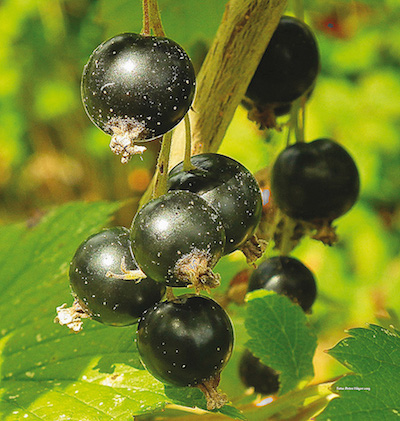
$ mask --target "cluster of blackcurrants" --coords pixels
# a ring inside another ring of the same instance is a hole
[[[189,170],[182,162],[169,172],[167,193],[152,199],[137,212],[130,228],[117,227],[104,230],[90,237],[79,246],[72,260],[69,273],[74,302],[73,307],[59,306],[57,321],[79,332],[82,327],[82,318],[90,318],[112,326],[125,326],[138,323],[136,341],[141,359],[148,371],[161,381],[179,386],[198,386],[206,396],[209,409],[221,407],[227,399],[216,391],[220,374],[230,357],[233,346],[233,326],[225,310],[214,300],[199,293],[219,285],[219,275],[212,270],[221,257],[240,248],[251,262],[261,256],[262,244],[254,237],[262,212],[262,199],[260,189],[253,175],[240,163],[224,155],[213,153],[204,153],[192,157]],[[126,162],[135,154],[145,151],[143,143],[160,137],[173,128],[182,120],[192,104],[195,87],[195,75],[189,57],[179,45],[167,38],[126,33],[114,37],[100,45],[92,54],[84,69],[81,90],[85,109],[94,124],[112,136],[110,146],[113,152],[122,156],[122,162]],[[333,220],[348,210],[355,203],[359,188],[358,172],[352,159],[342,147],[332,140],[321,139],[310,143],[298,143],[285,149],[276,160],[272,173],[272,196],[282,212],[293,218],[306,221]],[[247,91],[245,102],[261,125],[266,126],[278,115],[289,112],[296,98],[307,97],[313,88],[319,68],[319,54],[313,34],[303,22],[291,17],[283,16]],[[308,312],[317,294],[313,274],[300,262],[290,257],[276,257],[265,261],[252,274],[248,289],[267,288],[286,295]],[[246,352],[241,362],[241,375],[246,385],[251,386],[262,393],[275,393],[279,385],[277,374]],[[253,373],[255,366],[258,372],[268,371],[272,376],[263,376],[274,386],[260,387],[254,383],[258,377]],[[170,289],[163,300],[167,287],[194,287],[196,294],[186,294],[175,297]]]
[[[333,140],[324,138],[308,142],[298,142],[284,149],[277,158],[273,166],[271,176],[271,191],[272,199],[283,213],[294,219],[310,223],[317,229],[329,227],[332,221],[347,212],[356,202],[359,192],[359,174],[353,159],[343,147]],[[320,66],[319,54],[317,42],[310,28],[302,21],[290,16],[283,16],[278,25],[263,56],[247,90],[244,104],[251,108],[249,116],[262,126],[268,126],[268,122],[275,121],[275,117],[289,113],[295,101],[301,98],[307,100],[315,86]],[[330,238],[325,241],[330,243]]]
[[[232,322],[223,308],[214,300],[199,293],[203,290],[209,290],[219,285],[219,276],[211,270],[222,256],[240,248],[250,260],[254,252],[258,258],[261,247],[254,235],[261,217],[262,207],[261,191],[255,178],[242,164],[224,155],[213,153],[192,156],[190,170],[181,162],[169,172],[167,192],[151,200],[137,212],[130,228],[116,227],[104,230],[91,236],[79,246],[71,262],[69,274],[74,303],[72,307],[59,306],[56,321],[77,332],[81,331],[83,318],[89,318],[111,326],[125,326],[138,323],[136,341],[141,359],[148,371],[161,381],[179,386],[197,386],[205,393],[208,409],[222,407],[227,398],[217,392],[220,372],[230,358],[234,338]],[[179,45],[166,38],[126,33],[117,36],[101,44],[92,54],[84,69],[81,88],[84,106],[91,120],[101,129],[112,136],[111,149],[122,156],[122,162],[128,161],[132,155],[143,151],[142,143],[159,137],[172,129],[183,118],[190,107],[194,96],[195,76],[189,57]],[[169,289],[163,301],[167,287],[193,287],[196,293],[174,296]]]
[[[347,212],[356,202],[359,192],[359,174],[353,159],[344,148],[331,139],[318,139],[309,143],[299,142],[289,146],[280,153],[274,163],[271,171],[270,190],[273,201],[283,214],[301,224],[306,224],[319,231],[318,238],[329,244],[335,236],[331,229],[332,221]],[[282,16],[249,86],[243,103],[249,110],[249,118],[255,121],[262,127],[275,127],[277,117],[290,112],[295,101],[302,97],[304,101],[308,100],[315,85],[320,66],[317,42],[311,30],[304,22],[289,16]],[[294,302],[300,305],[306,313],[310,312],[317,293],[316,283],[312,272],[298,260],[288,256],[278,256],[266,260],[251,274],[246,291],[251,291],[262,288],[286,295]],[[243,353],[239,366],[240,376],[244,384],[262,394],[273,394],[279,390],[279,375],[247,350]]]

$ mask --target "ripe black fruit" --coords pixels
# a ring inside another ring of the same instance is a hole
[[[315,81],[319,70],[319,54],[316,40],[310,28],[303,22],[293,17],[283,15],[272,37],[253,77],[248,87],[246,94],[257,106],[279,103],[289,103],[303,95],[311,88]]]
[[[192,156],[191,163],[195,168],[188,171],[183,171],[183,163],[179,164],[170,171],[168,184],[169,190],[187,190],[198,194],[217,210],[221,217],[225,230],[226,237],[225,254],[230,253],[245,243],[254,233],[260,220],[262,211],[262,203],[261,192],[257,182],[249,170],[232,158],[217,153],[206,153]]]
[[[147,310],[139,321],[137,333],[137,344],[141,359],[147,370],[155,377],[161,381],[179,386],[195,386],[217,376],[229,360],[232,350],[234,337],[232,322],[223,308],[213,300],[207,297],[187,294],[180,296],[172,301],[164,301]]]
[[[259,358],[255,357],[247,348],[242,355],[239,364],[239,375],[241,380],[246,387],[253,387],[255,392],[266,395],[275,394],[279,389],[279,376],[276,371],[262,363]]]
[[[216,286],[214,282],[219,283],[219,278],[212,273],[212,268],[223,254],[225,239],[225,232],[219,214],[203,198],[189,191],[173,191],[152,200],[143,207],[134,218],[131,229],[132,248],[140,268],[150,277],[171,286],[187,286],[191,284],[197,288],[202,289],[201,285],[208,287]]]
[[[121,274],[121,263],[124,259],[126,269],[131,270],[138,269],[130,247],[129,230],[122,227],[115,227],[100,232],[91,236],[80,245],[71,261],[69,274],[72,291],[79,301],[80,305],[93,319],[106,324],[117,326],[122,326],[136,323],[143,312],[161,299],[165,292],[165,285],[146,277],[138,282],[134,280],[122,280],[112,276],[107,276],[107,271],[116,274]]]
[[[248,291],[252,291],[258,289],[264,289],[274,291],[279,294],[286,295],[294,302],[300,305],[306,313],[310,310],[316,298],[317,293],[315,280],[313,274],[305,265],[295,258],[284,256],[276,256],[266,260],[257,267],[253,272],[249,280]]]
[[[113,137],[110,145],[115,153],[129,153],[133,142],[141,142],[151,140],[168,132],[184,117],[193,100],[195,88],[195,76],[193,66],[185,51],[175,42],[167,38],[148,36],[132,33],[124,33],[109,39],[96,48],[90,57],[83,71],[81,87],[82,100],[88,115],[94,124]]]
[[[331,221],[347,212],[357,200],[359,192],[359,176],[357,168],[353,159],[344,148],[332,140],[328,139],[319,139],[309,143],[297,143],[282,151],[275,162],[272,171],[271,193],[279,208],[286,214],[293,218],[311,222],[324,219]]]

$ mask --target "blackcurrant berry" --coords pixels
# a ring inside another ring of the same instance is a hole
[[[292,108],[292,103],[283,103],[275,107],[274,108],[274,113],[276,117],[281,116],[287,114],[289,114]]]
[[[140,268],[150,277],[161,282],[165,282],[169,286],[194,286],[197,290],[217,286],[220,278],[211,271],[223,253],[225,241],[225,232],[219,214],[202,198],[196,194],[188,191],[173,191],[150,201],[138,212],[132,223],[131,230],[132,248]]]
[[[223,308],[213,300],[207,297],[187,294],[180,296],[172,301],[164,301],[145,311],[139,322],[137,332],[137,344],[141,359],[147,370],[155,377],[164,382],[179,386],[198,386],[207,394],[218,385],[220,372],[226,364],[231,356],[234,338],[232,322]],[[214,403],[218,408],[218,402],[207,402],[211,408]]]
[[[106,41],[95,49],[84,68],[81,85],[81,93],[84,106],[88,115],[94,124],[112,137],[110,146],[115,153],[123,155],[123,160],[127,162],[132,154],[142,152],[144,148],[134,144],[157,138],[171,130],[184,116],[190,107],[193,100],[195,88],[195,73],[188,55],[178,44],[167,38],[128,33],[123,33]]]
[[[262,363],[259,358],[255,357],[249,350],[245,350],[243,353],[239,363],[239,375],[241,380],[246,387],[253,387],[255,392],[260,394],[269,395],[277,393],[279,389],[279,376],[276,371]]]
[[[122,275],[124,270],[134,270],[138,268],[131,250],[129,234],[129,230],[122,227],[114,227],[100,232],[91,236],[79,246],[71,262],[69,274],[72,291],[82,309],[93,319],[105,324],[116,326],[123,326],[136,323],[143,312],[161,299],[165,292],[165,285],[148,278],[141,279],[140,281],[119,279],[118,274]],[[123,266],[121,271],[121,261]]]
[[[280,153],[273,166],[271,178],[271,192],[278,207],[286,214],[293,218],[307,221],[324,220],[331,221],[347,212],[357,200],[359,192],[359,174],[355,163],[353,159],[344,148],[332,140],[328,139],[319,139],[309,143],[297,143],[287,148]]]
[[[251,172],[241,164],[232,158],[216,153],[205,153],[191,157],[191,162],[194,168],[183,172],[183,163],[178,164],[170,171],[168,184],[169,190],[187,190],[198,194],[217,210],[221,217],[225,230],[226,237],[225,254],[230,253],[243,245],[254,233],[260,220],[262,211],[262,203],[261,192],[257,182]]]
[[[272,37],[247,89],[246,96],[257,105],[289,103],[303,95],[311,88],[315,81],[319,70],[319,55],[317,42],[310,28],[303,22],[291,16],[283,16],[280,21]]]
[[[250,277],[248,291],[252,291],[258,289],[262,289],[274,291],[279,294],[286,295],[294,302],[300,305],[305,312],[309,312],[316,298],[317,292],[315,279],[311,271],[302,263],[298,260],[294,258],[286,256],[276,256],[266,260],[255,269]]]

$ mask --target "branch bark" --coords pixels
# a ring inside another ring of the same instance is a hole
[[[216,36],[197,78],[197,92],[190,115],[192,130],[192,154],[198,154],[204,152],[216,152],[220,145],[236,109],[244,95],[250,81],[286,6],[288,0],[230,0],[227,4],[224,15]],[[183,121],[174,131],[171,151],[170,168],[183,160],[185,137],[185,131]]]

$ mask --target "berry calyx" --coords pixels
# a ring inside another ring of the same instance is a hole
[[[79,246],[71,262],[69,274],[70,284],[75,301],[72,309],[65,306],[59,306],[57,320],[61,324],[65,324],[75,331],[80,331],[82,327],[81,318],[89,318],[108,325],[119,326],[124,326],[136,323],[143,312],[161,299],[165,292],[165,285],[142,275],[142,279],[130,280],[121,279],[126,271],[131,271],[139,276],[140,272],[132,253],[129,235],[129,230],[123,227],[114,227],[100,232],[91,236]]]
[[[294,258],[286,256],[277,256],[268,259],[261,263],[252,273],[249,280],[248,292],[258,289],[263,289],[273,291],[279,294],[285,295],[292,301],[300,305],[305,312],[309,312],[316,298],[317,292],[315,278],[311,271],[301,262]]]
[[[206,393],[208,409],[220,408],[226,402],[226,398],[215,390],[218,385],[221,371],[228,361],[232,352],[234,336],[232,322],[227,314],[220,305],[210,298],[202,296],[188,294],[177,297],[174,301],[164,301],[145,311],[139,322],[137,332],[137,345],[141,359],[146,369],[155,377],[163,382],[179,386],[187,386],[198,387]]]
[[[218,286],[220,277],[211,271],[223,253],[225,241],[225,231],[219,214],[201,197],[191,192],[180,190],[168,193],[150,201],[138,212],[132,223],[131,230],[132,248],[139,266],[143,272],[152,278],[173,287],[193,286],[197,292],[203,289],[207,290]]]
[[[178,124],[191,106],[195,90],[195,73],[188,55],[176,42],[164,37],[146,36],[133,33],[123,33],[104,42],[94,50],[83,70],[81,86],[81,95],[86,112],[94,124],[112,137],[110,145],[113,152],[122,155],[122,162],[127,162],[133,154],[143,152],[146,148],[138,143],[149,141],[165,134]]]

